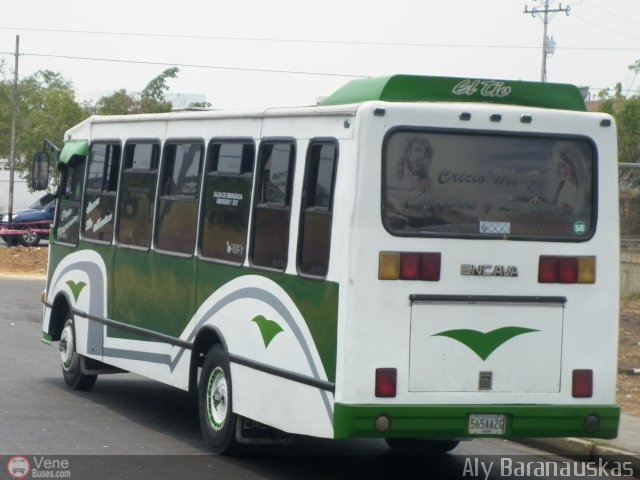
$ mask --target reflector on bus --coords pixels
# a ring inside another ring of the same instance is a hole
[[[578,370],[573,370],[572,375],[572,396],[575,398],[590,398],[593,394],[593,371],[589,369],[580,369]]]
[[[377,368],[375,372],[375,397],[396,397],[396,390],[397,370],[394,368]]]

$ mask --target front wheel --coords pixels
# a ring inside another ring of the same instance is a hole
[[[97,379],[97,375],[89,375],[82,373],[81,364],[81,355],[76,352],[76,343],[73,319],[70,316],[66,321],[60,338],[59,347],[61,358],[63,376],[66,384],[72,389],[82,391],[91,390]]]
[[[220,454],[231,454],[238,453],[240,446],[237,441],[236,434],[237,415],[232,412],[232,387],[229,362],[227,355],[221,345],[215,345],[207,352],[202,368],[198,390],[198,402],[200,423],[205,443],[212,452]]]
[[[407,438],[386,438],[385,440],[389,447],[396,453],[418,455],[440,455],[448,452],[454,449],[459,444],[459,440],[437,440],[429,439]]]

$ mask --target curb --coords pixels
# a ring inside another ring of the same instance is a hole
[[[583,461],[600,461],[609,463],[618,462],[626,462],[630,463],[633,470],[633,476],[640,479],[640,454],[631,452],[588,440],[577,438],[567,437],[569,438],[544,438],[518,439],[516,442],[532,447],[547,451],[554,454]]]

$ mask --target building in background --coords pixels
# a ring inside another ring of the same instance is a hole
[[[42,192],[30,192],[28,186],[28,182],[19,172],[15,172],[14,177],[13,208],[15,210],[25,208],[36,200],[42,196]],[[8,159],[0,159],[0,211],[8,210],[9,201],[9,186],[10,176],[9,163]]]

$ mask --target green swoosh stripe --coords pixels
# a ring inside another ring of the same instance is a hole
[[[484,333],[479,331],[468,329],[459,329],[446,331],[431,335],[436,336],[448,337],[460,342],[469,348],[483,360],[486,360],[495,350],[508,341],[517,336],[524,334],[538,331],[538,330],[520,327],[504,327]]]

